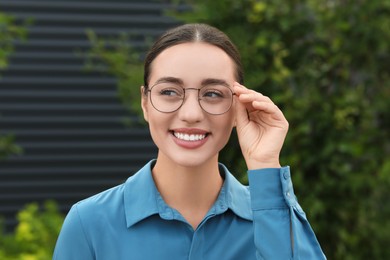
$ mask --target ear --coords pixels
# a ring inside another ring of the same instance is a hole
[[[143,115],[146,122],[148,122],[148,93],[145,93],[145,87],[143,86],[140,87],[141,97],[141,106],[143,111]]]

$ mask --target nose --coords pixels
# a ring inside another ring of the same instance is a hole
[[[198,89],[192,89],[188,88],[187,90],[186,88],[185,99],[182,105],[178,111],[179,118],[184,121],[191,123],[198,122],[202,120],[204,116],[204,112],[202,108],[200,106],[198,99]],[[194,91],[189,91],[189,90],[193,90]]]

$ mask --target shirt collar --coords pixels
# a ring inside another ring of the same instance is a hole
[[[241,184],[230,172],[223,164],[219,164],[221,173],[224,173],[224,183],[219,196],[216,203],[221,203],[226,205],[226,207],[233,211],[236,215],[244,219],[252,221],[253,217],[251,208],[251,204],[249,188]]]
[[[154,214],[160,214],[161,217],[165,219],[173,219],[178,214],[164,202],[156,187],[153,179],[151,170],[156,160],[152,160],[126,181],[124,191],[124,203],[127,228]],[[220,214],[224,212],[228,209],[232,210],[236,215],[247,220],[253,220],[250,202],[250,196],[248,187],[242,185],[228,170],[224,165],[220,164],[220,169],[224,174],[225,180],[220,193],[212,209],[214,214]]]

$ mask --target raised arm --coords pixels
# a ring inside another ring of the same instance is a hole
[[[252,210],[253,210],[255,242],[258,259],[326,259],[305,214],[297,201],[293,189],[289,167],[280,167],[279,157],[288,129],[288,123],[280,109],[267,97],[236,83],[233,87],[237,97],[236,101],[236,127],[241,149],[248,168]]]

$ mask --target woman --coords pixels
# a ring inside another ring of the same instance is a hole
[[[279,108],[267,97],[243,86],[243,76],[239,53],[226,35],[215,28],[202,24],[188,24],[172,29],[159,38],[153,46],[145,59],[144,85],[141,89],[143,115],[149,126],[152,138],[158,148],[158,156],[123,184],[75,204],[66,218],[56,245],[54,259],[320,259],[325,258],[304,213],[297,202],[292,187],[289,168],[280,166],[279,156],[288,128],[288,123]],[[218,154],[228,141],[233,127],[236,127],[242,153],[248,168],[249,187],[245,187],[236,180],[226,167],[218,163]]]

